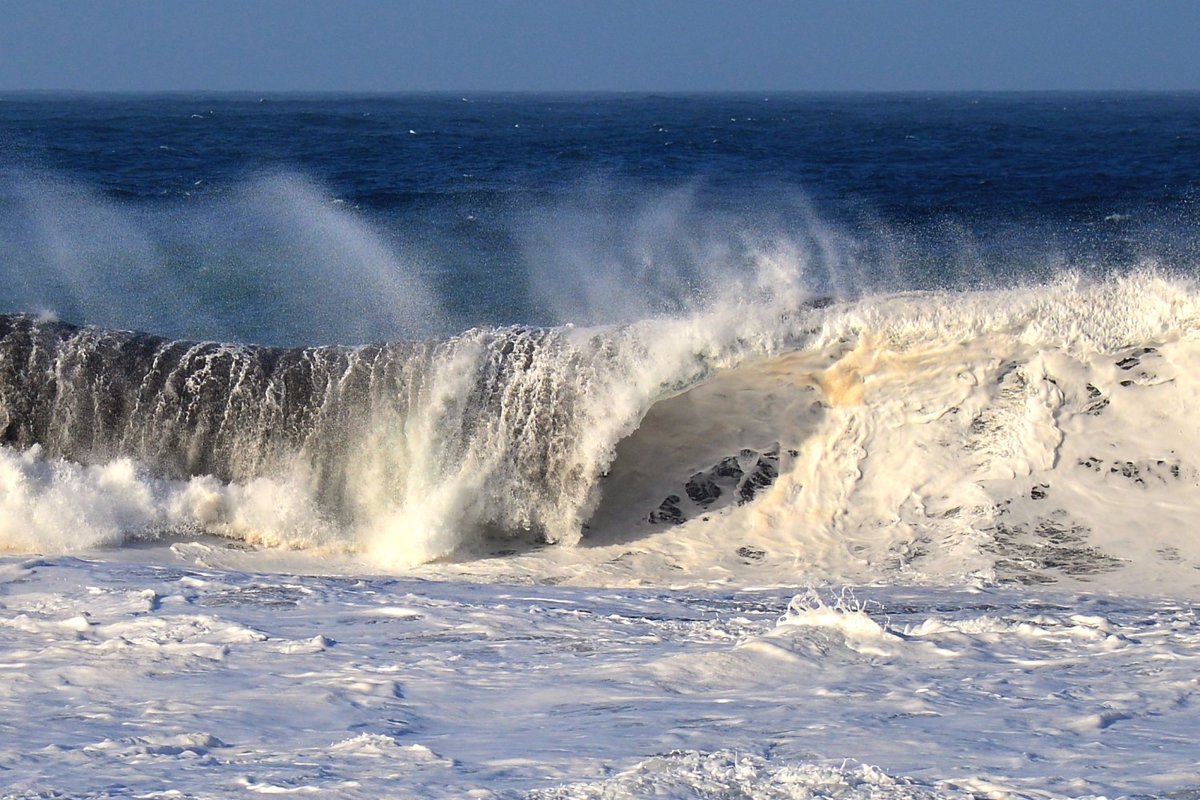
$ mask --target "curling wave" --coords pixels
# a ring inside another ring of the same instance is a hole
[[[1128,536],[1153,506],[1157,549],[1185,575],[1193,564],[1189,520],[1200,499],[1200,480],[1186,408],[1199,374],[1200,293],[1193,284],[1151,271],[1093,282],[1066,275],[1054,284],[1002,291],[884,295],[843,303],[733,304],[684,318],[648,320],[616,328],[476,329],[449,340],[364,346],[285,349],[174,341],[138,333],[100,331],[26,316],[0,317],[0,536],[10,549],[72,549],[189,527],[277,546],[335,546],[409,564],[446,555],[487,537],[529,537],[562,544],[619,542],[665,532],[707,542],[741,560],[860,578],[882,571],[984,576],[1030,582],[1102,575],[1143,557]]]
[[[574,541],[586,514],[597,475],[607,466],[605,447],[633,427],[643,399],[639,387],[617,385],[640,350],[617,337],[576,335],[568,329],[475,330],[449,341],[365,346],[282,349],[173,341],[138,333],[100,331],[18,316],[0,318],[0,440],[17,450],[39,447],[39,457],[95,466],[126,458],[151,476],[179,481],[202,476],[237,485],[265,479],[303,487],[306,503],[324,522],[373,535],[407,536],[422,542],[426,557],[451,550],[463,533],[485,529],[507,533],[527,530],[549,541]]]

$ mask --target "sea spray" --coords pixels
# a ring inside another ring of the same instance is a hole
[[[285,170],[263,170],[222,189],[209,189],[156,206],[120,203],[94,187],[57,172],[24,167],[0,173],[0,258],[4,262],[5,291],[0,301],[1,312],[27,312],[47,308],[65,319],[106,327],[148,330],[174,336],[285,345],[331,343],[346,344],[450,334],[450,317],[430,283],[427,259],[411,238],[387,231],[310,178]]]

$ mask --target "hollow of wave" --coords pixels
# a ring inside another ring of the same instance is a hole
[[[148,334],[99,330],[21,315],[0,317],[1,543],[15,551],[72,551],[200,530],[261,546],[357,553],[381,564],[408,564],[518,549],[527,558],[550,558],[526,549],[537,542],[558,544],[616,575],[630,559],[711,578],[749,567],[765,578],[806,574],[828,580],[1145,581],[1149,570],[1190,592],[1199,584],[1200,550],[1192,541],[1188,511],[1200,498],[1200,466],[1187,404],[1199,389],[1198,293],[1194,284],[1150,271],[1094,282],[1066,276],[1053,284],[1001,291],[880,295],[844,303],[732,304],[693,315],[603,328],[478,328],[446,340],[291,349],[168,340]]]

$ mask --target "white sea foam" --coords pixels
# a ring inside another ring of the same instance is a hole
[[[84,466],[59,459],[42,459],[38,445],[21,453],[0,447],[0,542],[3,550],[34,552],[73,552],[161,538],[175,534],[204,532],[243,540],[251,544],[272,547],[318,547],[328,544],[334,536],[332,527],[321,518],[311,498],[295,485],[263,478],[244,484],[224,484],[206,475],[181,482],[148,477],[126,458],[94,466]]]
[[[169,563],[73,558],[0,558],[0,764],[6,796],[100,798],[113,794],[221,797],[245,792],[310,794],[354,800],[384,796],[558,798],[731,797],[752,799],[1191,796],[1200,785],[1195,766],[1200,621],[1189,603],[1036,589],[861,587],[856,590],[662,590],[436,582],[403,578],[327,577],[217,569],[183,549]]]

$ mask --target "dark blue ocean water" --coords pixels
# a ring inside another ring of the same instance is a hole
[[[781,257],[821,295],[1042,280],[1065,268],[1104,272],[1152,261],[1167,270],[1194,271],[1200,153],[1200,95],[1120,94],[953,95],[443,96],[7,96],[0,104],[0,312],[48,311],[73,322],[147,329],[171,335],[287,343],[373,340],[447,334],[474,324],[598,323],[684,309],[722,292],[726,278],[754,267],[756,253]]]

